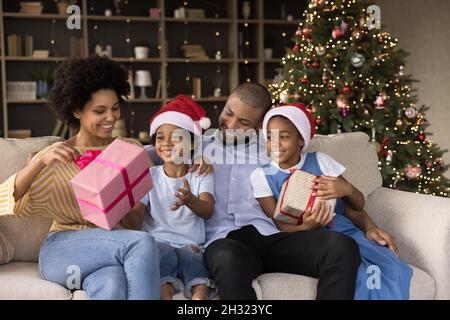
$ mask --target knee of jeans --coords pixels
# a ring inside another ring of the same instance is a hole
[[[113,267],[107,267],[99,271],[97,271],[95,276],[88,276],[83,282],[82,286],[83,288],[91,299],[118,300],[127,300],[127,282],[123,268]]]
[[[150,253],[149,252],[158,256],[159,258],[159,249],[154,238],[149,234],[144,232],[140,232],[141,234],[137,237],[136,241],[136,245],[144,251],[148,253]]]

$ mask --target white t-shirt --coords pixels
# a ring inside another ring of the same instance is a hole
[[[260,198],[273,196],[273,194],[266,178],[263,168],[259,167],[253,171],[250,177],[254,198]],[[329,176],[338,177],[345,171],[345,167],[332,158],[326,154],[321,152],[316,152],[317,161],[322,172],[325,176]],[[289,173],[292,168],[301,169],[303,165],[306,158],[306,154],[302,154],[300,162],[296,165],[291,168],[287,169],[282,169],[273,160],[270,164],[279,170],[284,172]]]
[[[196,215],[186,206],[182,206],[176,211],[169,210],[175,202],[177,198],[175,197],[176,189],[183,186],[183,178],[172,178],[167,176],[164,171],[163,166],[155,166],[150,168],[153,184],[153,189],[140,201],[149,208],[144,220],[143,230],[150,233],[156,240],[170,243],[176,246],[181,246],[189,244],[203,245],[205,241],[205,224],[203,218]],[[189,173],[185,176],[189,183],[192,194],[197,197],[202,193],[209,193],[214,196],[214,175],[202,176],[198,176],[194,173]]]

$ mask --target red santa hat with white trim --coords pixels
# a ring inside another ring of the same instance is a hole
[[[211,124],[210,119],[206,117],[206,112],[202,107],[189,97],[182,95],[177,96],[177,97],[162,108],[150,119],[150,135],[151,137],[162,124],[171,124],[187,130],[192,133],[200,136],[202,134],[202,130],[205,130],[209,128]]]
[[[305,150],[309,144],[315,133],[315,128],[312,116],[303,104],[291,104],[287,105],[283,105],[277,106],[269,110],[266,114],[263,121],[263,134],[265,139],[267,140],[267,126],[270,119],[275,116],[282,116],[286,118],[292,122],[295,126],[302,136],[304,140],[304,145],[303,150]]]

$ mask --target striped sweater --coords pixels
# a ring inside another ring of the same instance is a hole
[[[80,172],[78,166],[73,162],[69,164],[59,162],[46,166],[37,176],[26,193],[16,202],[13,196],[15,181],[17,173],[13,175],[0,185],[0,216],[10,215],[15,216],[23,216],[40,215],[52,219],[53,223],[50,229],[50,232],[69,230],[83,230],[97,226],[83,219],[71,185],[70,180]],[[102,147],[74,147],[83,155],[87,150],[100,149],[105,149],[106,145]],[[51,146],[49,146],[38,153],[32,160],[33,162],[45,153]],[[117,227],[122,229],[123,225],[121,221]],[[127,141],[141,145],[135,140]]]

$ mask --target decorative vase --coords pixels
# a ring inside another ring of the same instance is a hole
[[[135,54],[135,58],[138,59],[146,59],[148,57],[149,49],[148,47],[141,46],[137,46],[134,48]]]
[[[66,15],[67,13],[67,8],[69,7],[69,3],[64,1],[62,2],[58,2],[57,4],[59,15]]]
[[[245,19],[249,19],[251,12],[251,10],[250,1],[243,1],[242,8],[242,14]]]
[[[47,97],[48,91],[48,82],[44,80],[38,80],[37,83],[36,91],[36,95],[38,99],[44,99]]]

